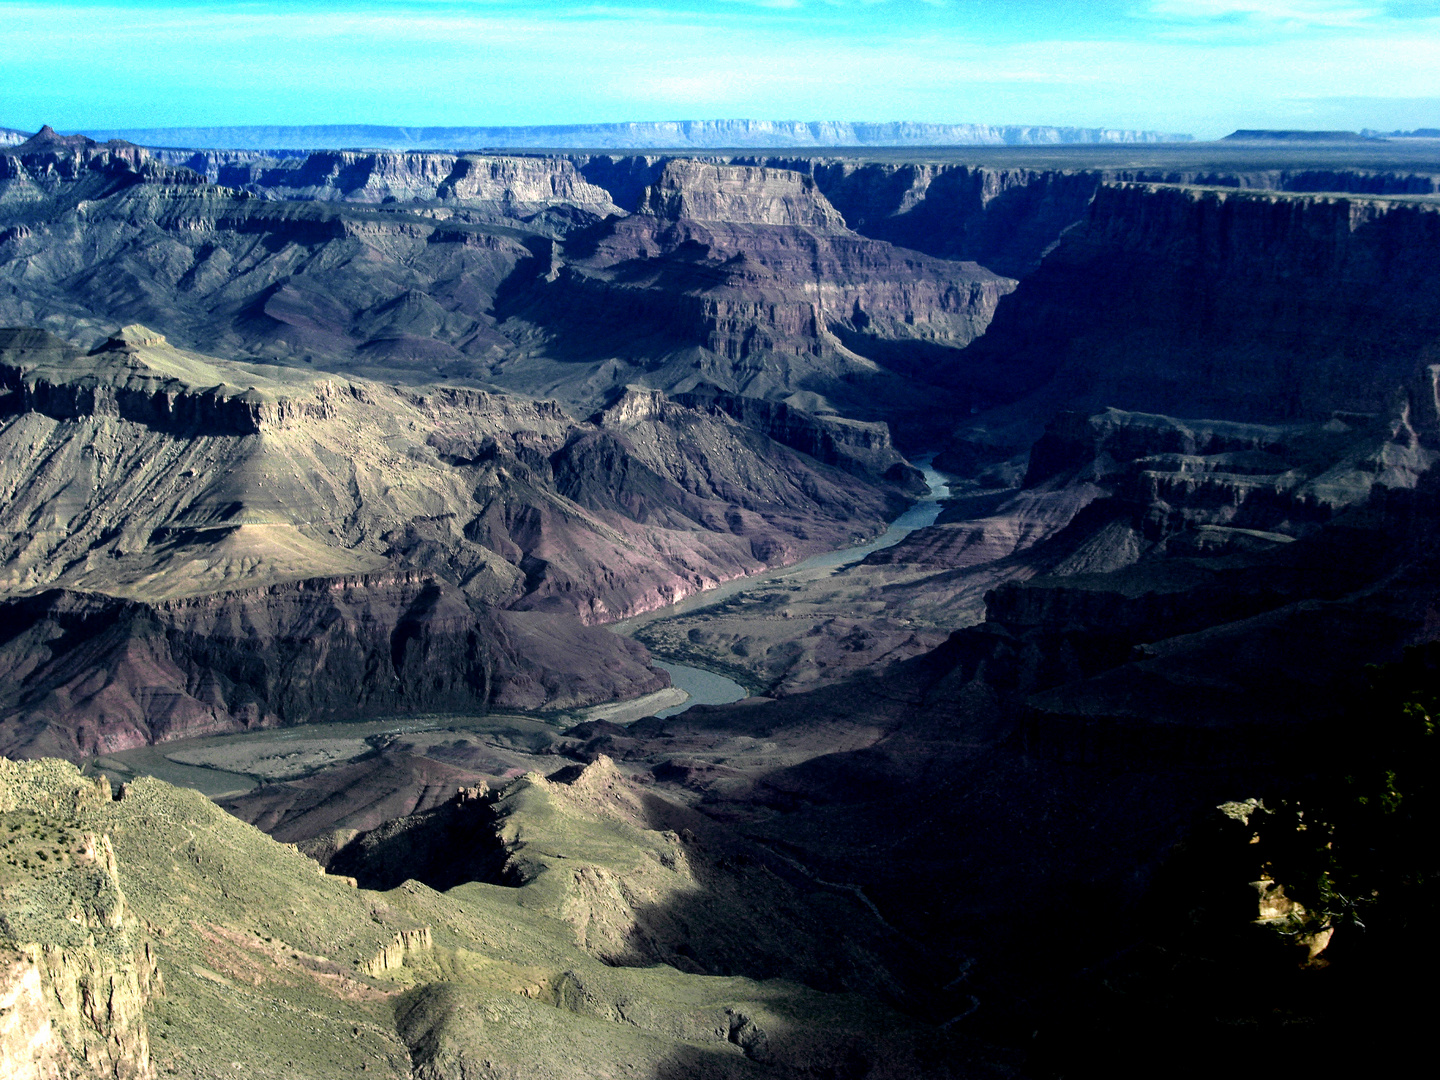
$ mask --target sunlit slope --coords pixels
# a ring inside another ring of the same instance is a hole
[[[734,945],[756,962],[815,904],[759,867],[735,875],[730,893],[714,889],[714,856],[736,857],[712,824],[706,836],[657,830],[664,822],[636,820],[636,810],[687,817],[681,807],[614,789],[625,783],[602,763],[566,784],[527,776],[502,795],[498,819],[485,797],[458,800],[450,812],[470,815],[475,849],[491,846],[525,865],[523,887],[466,883],[442,893],[411,879],[385,893],[359,888],[221,811],[198,794],[144,779],[112,801],[109,788],[58,762],[0,763],[0,822],[51,836],[91,835],[116,863],[110,874],[122,913],[110,936],[124,945],[117,970],[135,983],[130,1045],[147,1044],[158,1075],[288,1077],[412,1076],[432,1077],[799,1076],[853,1065],[873,1077],[968,1074],[971,1052],[868,997],[812,990],[798,982],[700,973],[716,961],[703,952],[736,918],[761,929]],[[681,900],[702,954],[685,972],[652,958],[616,956],[597,936],[643,945],[649,932],[634,908],[611,903],[594,885],[624,879],[632,906],[643,891],[660,910]],[[10,873],[0,928],[24,956],[38,930],[19,916],[41,889],[84,889],[83,877],[33,862]],[[103,1014],[71,1022],[63,1002],[50,1001],[56,1029],[104,1041],[114,1021]],[[771,965],[803,968],[814,959],[779,956]],[[126,1075],[147,1075],[135,1049]],[[39,972],[48,990],[59,960]],[[869,919],[856,907],[851,922]]]

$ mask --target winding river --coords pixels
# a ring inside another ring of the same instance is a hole
[[[942,501],[950,496],[949,478],[933,469],[934,453],[915,458],[914,464],[921,469],[928,487],[927,494],[896,519],[883,534],[868,542],[819,554],[779,570],[733,580],[708,591],[690,596],[675,605],[613,624],[611,629],[628,635],[651,622],[709,608],[746,591],[821,569],[839,570],[859,562],[872,552],[892,546],[917,529],[933,525],[941,512]],[[697,704],[727,704],[747,697],[746,688],[722,675],[688,665],[658,659],[653,662],[669,673],[673,685],[690,695],[684,703],[659,711],[656,715],[663,717],[678,714]]]
[[[296,755],[314,752],[313,744],[345,743],[358,753],[366,736],[458,728],[488,730],[547,727],[542,719],[522,716],[458,717],[448,715],[399,717],[381,720],[320,724],[186,739],[107,754],[88,764],[123,780],[145,774],[216,797],[251,789],[258,781],[255,775],[209,764],[187,763],[184,759],[209,748],[224,746],[228,755],[262,752],[274,756],[294,749]],[[819,554],[791,566],[732,581],[673,605],[611,626],[614,631],[627,635],[649,622],[710,607],[745,591],[819,570],[836,571],[859,562],[869,553],[895,544],[915,530],[934,523],[950,490],[947,478],[932,468],[933,454],[916,459],[929,487],[927,495],[894,521],[882,535],[862,544]],[[748,696],[744,687],[727,677],[691,666],[657,658],[655,665],[669,672],[673,685],[690,696],[681,703],[657,712],[661,716],[675,715],[697,704],[726,704]]]

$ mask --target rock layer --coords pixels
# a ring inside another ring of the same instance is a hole
[[[131,325],[88,355],[41,331],[7,331],[0,337],[1,443],[7,446],[0,558],[7,592],[3,699],[9,752],[81,755],[187,735],[340,716],[412,710],[556,709],[642,695],[667,684],[633,642],[582,627],[654,608],[721,581],[848,541],[857,529],[876,531],[900,504],[908,474],[882,428],[868,432],[874,448],[830,456],[853,467],[849,474],[808,459],[714,408],[682,405],[655,391],[635,391],[583,424],[555,404],[448,386],[414,390],[285,369],[252,368],[174,348],[155,332]]]
[[[152,938],[143,932],[122,891],[118,864],[109,834],[92,831],[96,809],[112,800],[111,786],[103,777],[97,782],[67,777],[55,767],[61,763],[15,763],[0,758],[0,818],[5,821],[3,906],[0,910],[0,941],[9,956],[2,991],[11,1001],[4,1033],[0,1035],[0,1053],[16,1077],[112,1077],[118,1080],[149,1080],[154,1076],[145,1008],[151,998],[164,992]]]
[[[1036,272],[998,309],[991,330],[973,355],[975,392],[1016,395],[1045,386],[1046,400],[1233,419],[1273,420],[1324,416],[1334,410],[1382,412],[1394,393],[1429,363],[1440,331],[1440,296],[1435,285],[1440,249],[1440,212],[1427,201],[1247,192],[1133,184],[1101,187],[1083,224],[1068,232]]]
[[[302,160],[246,161],[228,153],[179,159],[199,170],[161,163],[140,149],[46,138],[0,154],[0,277],[14,287],[0,301],[0,318],[12,324],[42,323],[79,341],[140,318],[176,342],[236,356],[423,380],[441,376],[559,396],[590,410],[629,382],[684,392],[699,380],[817,414],[833,409],[866,421],[918,415],[943,392],[938,375],[985,326],[1010,280],[973,264],[917,255],[849,231],[812,176],[786,168],[654,158],[483,157],[427,154],[317,153]]]

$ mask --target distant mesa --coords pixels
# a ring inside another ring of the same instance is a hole
[[[1372,129],[1363,129],[1361,134],[1367,136],[1383,139],[1440,139],[1440,128],[1417,128],[1409,131],[1399,130],[1384,132]]]
[[[1027,125],[935,124],[902,121],[875,123],[751,120],[741,119],[530,126],[448,127],[399,127],[368,125],[254,126],[92,130],[86,133],[99,140],[118,138],[148,146],[269,150],[357,147],[406,150],[447,150],[525,148],[568,149],[691,149],[805,147],[1116,144],[1194,141],[1192,136],[1128,130]]]
[[[1378,134],[1368,132],[1362,133],[1349,131],[1329,130],[1255,129],[1240,129],[1224,137],[1224,141],[1320,143],[1345,143],[1382,141]]]

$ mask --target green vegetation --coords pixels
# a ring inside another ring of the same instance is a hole
[[[195,793],[145,777],[112,799],[110,785],[57,761],[0,762],[0,933],[14,950],[45,956],[54,985],[64,978],[126,987],[127,1028],[118,1038],[104,1015],[90,1024],[78,1010],[56,1020],[71,1054],[84,1042],[119,1047],[137,1061],[147,1046],[160,1077],[833,1076],[861,1059],[895,1064],[895,1075],[965,1075],[972,1059],[966,1041],[952,1037],[881,1003],[890,997],[893,940],[846,896],[782,880],[706,818],[630,785],[607,758],[551,779],[518,778],[491,800],[474,793],[441,808],[449,825],[471,829],[470,844],[508,859],[504,874],[476,864],[474,877],[441,891],[396,872],[397,887],[373,892],[276,842]],[[428,846],[463,863],[462,829],[433,830],[425,814],[386,834],[367,850],[384,857],[410,852],[420,876]],[[835,925],[851,926],[851,943],[832,948]]]

